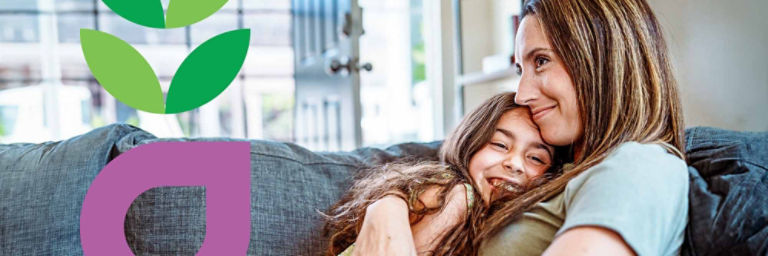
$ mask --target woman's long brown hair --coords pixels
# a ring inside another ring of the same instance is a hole
[[[684,160],[683,120],[676,81],[673,75],[667,48],[661,28],[646,0],[531,0],[524,5],[523,18],[538,19],[556,53],[564,62],[576,90],[584,133],[574,151],[582,152],[574,162],[573,169],[547,183],[505,203],[501,209],[488,216],[475,239],[475,247],[479,246],[483,240],[496,233],[537,203],[560,193],[571,179],[600,162],[614,149],[624,142],[657,143],[670,146],[666,148]]]
[[[470,159],[478,151],[487,144],[496,128],[496,124],[503,114],[520,106],[514,103],[515,93],[503,93],[490,98],[466,116],[454,131],[446,139],[440,149],[441,162],[413,163],[395,163],[376,167],[363,173],[338,203],[331,207],[327,215],[326,232],[330,237],[328,255],[337,255],[354,242],[363,223],[366,208],[375,201],[391,194],[401,195],[408,203],[413,225],[426,215],[442,211],[446,198],[452,187],[466,183],[475,184],[471,179],[468,169]],[[473,255],[478,253],[474,243],[475,235],[489,210],[483,203],[475,202],[465,219],[446,233],[436,247],[429,254],[434,255]],[[417,198],[424,190],[435,186],[439,187],[437,207],[428,208]],[[561,163],[557,161],[558,152],[550,172],[530,186],[539,185],[555,174]],[[498,208],[498,203],[493,203],[489,209]],[[470,191],[476,194],[475,198],[479,198],[477,191]],[[514,195],[507,195],[503,201]]]

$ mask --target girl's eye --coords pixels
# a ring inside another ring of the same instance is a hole
[[[545,161],[540,158],[535,156],[531,156],[530,158],[534,161],[538,163],[539,164],[544,165],[548,164]]]
[[[537,68],[538,68],[545,64],[549,62],[549,60],[543,57],[540,56],[535,58],[535,64]]]
[[[515,73],[519,76],[522,75],[522,69],[520,65],[519,64],[515,64],[514,69],[515,69]]]
[[[506,150],[507,149],[506,145],[505,145],[501,143],[491,143],[491,145],[492,145],[499,148]]]

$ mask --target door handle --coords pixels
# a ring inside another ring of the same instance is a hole
[[[347,76],[352,72],[359,72],[360,70],[364,70],[370,72],[373,70],[373,64],[369,63],[360,64],[358,60],[345,57],[339,58],[331,58],[326,67],[326,72],[330,75],[334,75],[339,74],[343,76]]]

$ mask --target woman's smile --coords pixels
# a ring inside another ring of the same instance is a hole
[[[553,110],[557,105],[552,105],[554,106],[545,107],[541,107],[536,109],[532,109],[532,119],[535,121],[533,122],[537,122],[542,118]]]

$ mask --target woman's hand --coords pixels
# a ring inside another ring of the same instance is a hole
[[[409,220],[409,212],[407,204],[404,200],[396,196],[386,196],[367,207],[361,230],[356,241],[353,256],[370,255],[416,255],[416,250]]]

